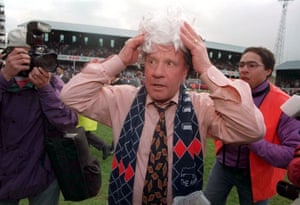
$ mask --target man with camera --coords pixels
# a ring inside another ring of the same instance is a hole
[[[34,41],[29,41],[28,36],[42,38],[42,32],[35,33],[40,29],[33,30],[28,26],[26,31],[19,29],[12,30],[8,35],[8,45],[3,56],[5,60],[0,72],[0,118],[1,122],[0,127],[0,205],[17,205],[21,199],[28,198],[30,205],[58,205],[60,190],[53,171],[51,167],[49,159],[45,151],[44,141],[51,125],[59,132],[76,126],[77,122],[77,114],[66,107],[61,101],[59,97],[59,93],[62,88],[63,84],[62,80],[57,76],[48,71],[50,71],[57,66],[55,58],[50,59],[43,54],[42,45],[38,48]]]

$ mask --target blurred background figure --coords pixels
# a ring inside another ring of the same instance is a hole
[[[89,144],[90,144],[99,150],[103,152],[103,160],[107,159],[108,156],[113,154],[113,145],[108,144],[98,136],[94,133],[97,129],[98,123],[95,121],[89,118],[85,117],[81,115],[78,115],[78,126],[80,126],[84,128],[85,129],[85,133]]]
[[[72,75],[66,71],[60,66],[58,66],[56,70],[56,74],[65,82],[63,83],[66,83],[71,79]]]

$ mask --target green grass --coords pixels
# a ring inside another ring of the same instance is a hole
[[[92,147],[91,148],[92,153],[99,159],[101,164],[102,178],[102,186],[100,191],[97,196],[80,202],[74,202],[64,201],[62,195],[60,200],[59,205],[98,205],[107,205],[108,189],[108,184],[110,175],[112,158],[110,155],[106,160],[102,160],[102,152]],[[207,149],[204,168],[204,187],[207,180],[208,173],[211,168],[215,158],[214,151],[214,146],[212,140],[208,140]],[[111,129],[105,126],[99,124],[96,134],[106,141],[108,143],[112,143],[112,134]],[[270,205],[284,205],[291,204],[292,201],[278,195],[273,198],[270,202]],[[236,190],[233,190],[229,196],[227,200],[227,205],[238,205],[238,199],[237,195]],[[25,200],[21,201],[21,205],[25,205],[29,203]]]

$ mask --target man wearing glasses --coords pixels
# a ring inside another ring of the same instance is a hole
[[[276,185],[278,181],[283,179],[285,175],[287,166],[293,157],[294,149],[300,142],[300,137],[299,133],[300,127],[300,122],[294,118],[289,117],[281,111],[280,107],[289,97],[287,94],[271,83],[268,79],[272,74],[275,63],[274,54],[267,49],[262,47],[249,47],[243,53],[238,66],[240,79],[244,80],[250,85],[254,102],[263,114],[267,130],[264,138],[252,144],[235,146],[236,145],[224,145],[219,141],[215,141],[216,147],[216,160],[209,176],[205,192],[206,197],[210,200],[211,205],[221,205],[226,204],[227,197],[234,186],[236,187],[239,199],[240,205],[267,205],[270,198],[276,194]]]

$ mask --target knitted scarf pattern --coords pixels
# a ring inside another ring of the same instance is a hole
[[[173,152],[172,181],[172,191],[173,197],[186,195],[195,191],[202,189],[203,181],[203,155],[198,123],[189,94],[186,91],[183,85],[180,88],[179,99],[174,121]],[[116,149],[112,164],[112,170],[110,178],[109,191],[109,205],[128,205],[132,204],[133,190],[137,152],[140,138],[144,124],[144,117],[147,92],[144,86],[139,91],[133,102],[130,110],[125,120]]]

